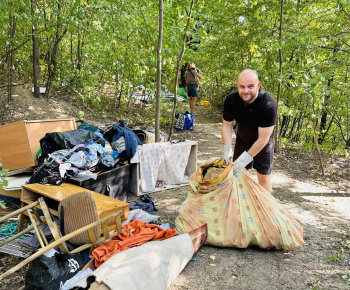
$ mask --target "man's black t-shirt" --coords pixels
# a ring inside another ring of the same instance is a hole
[[[258,138],[258,127],[270,127],[275,125],[277,109],[277,105],[275,101],[268,93],[261,90],[254,102],[249,105],[245,105],[238,93],[238,91],[233,92],[232,94],[228,95],[225,101],[224,106],[223,119],[229,122],[236,121],[237,126],[236,130],[237,136],[243,143],[249,147],[251,147]],[[273,132],[270,138],[271,140],[273,137]]]

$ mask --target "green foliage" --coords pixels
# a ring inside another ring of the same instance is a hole
[[[0,188],[3,188],[7,186],[8,185],[8,181],[5,178],[5,176],[8,171],[8,169],[0,169]]]
[[[342,260],[342,256],[345,252],[346,253],[349,255],[350,255],[350,234],[341,233],[340,237],[341,239],[338,246],[339,246],[338,250],[332,255],[328,257],[328,260],[331,262],[339,262]]]
[[[283,65],[282,88],[278,117],[282,126],[279,133],[283,144],[293,144],[303,145],[307,151],[314,146],[312,120],[315,119],[321,148],[332,150],[343,150],[350,147],[350,99],[346,96],[350,88],[349,77],[349,55],[350,3],[346,1],[305,0],[284,2],[282,41],[279,37],[280,1],[240,1],[208,0],[195,2],[182,65],[192,61],[201,69],[203,77],[201,81],[206,91],[200,91],[198,96],[221,108],[226,96],[235,89],[237,75],[242,69],[252,68],[257,70],[263,89],[276,97],[279,78],[279,58],[278,49],[282,50]],[[32,29],[34,21],[38,20],[38,31],[36,35],[39,41],[40,84],[46,84],[50,66],[53,72],[52,93],[59,94],[63,91],[76,95],[87,105],[99,110],[109,112],[119,107],[128,112],[130,104],[130,91],[139,84],[155,92],[156,84],[158,21],[158,1],[94,0],[73,0],[69,1],[36,1],[37,7],[33,11],[26,1],[1,1],[0,6],[0,45],[3,49],[0,55],[0,84],[6,83],[8,70],[6,61],[9,51],[13,51],[13,56],[16,79],[32,80]],[[162,58],[162,85],[174,89],[177,58],[181,51],[190,1],[177,0],[164,3],[164,28]],[[115,82],[116,92],[109,101],[98,91],[106,81]],[[9,33],[10,20],[15,22],[13,38]],[[167,125],[167,116],[163,116],[162,125]],[[58,50],[54,51],[55,43],[59,40]]]
[[[8,171],[7,169],[0,169],[0,188],[3,188],[7,186],[8,185],[8,181],[5,178],[5,176]],[[4,209],[5,207],[6,209],[6,203],[2,200],[0,200],[0,207]]]
[[[307,285],[313,290],[317,290],[317,284],[319,283],[319,279],[311,279],[311,280],[307,282]]]
[[[344,281],[348,284],[350,284],[350,271],[346,271],[348,272],[344,272],[340,273],[341,276]]]

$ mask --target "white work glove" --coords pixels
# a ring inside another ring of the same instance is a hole
[[[223,158],[224,158],[227,165],[229,164],[229,160],[233,161],[232,160],[233,156],[232,145],[224,145],[224,153]]]
[[[244,169],[249,163],[253,161],[253,158],[245,151],[234,161],[233,168],[233,174],[237,177],[239,177],[244,170]]]

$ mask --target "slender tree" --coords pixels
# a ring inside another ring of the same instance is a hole
[[[157,80],[156,101],[156,108],[155,129],[155,141],[158,142],[160,141],[160,119],[161,99],[161,84],[162,80],[161,76],[162,72],[162,63],[161,65],[162,59],[162,54],[161,56],[162,51],[163,33],[163,0],[159,0],[159,33],[158,38],[157,57],[158,61],[157,62]]]
[[[176,74],[175,78],[174,97],[174,102],[172,114],[172,119],[170,128],[169,133],[169,140],[171,140],[175,120],[175,116],[177,104],[177,94],[178,80],[181,62],[184,54],[185,53],[186,45],[187,38],[190,24],[190,21],[192,14],[194,4],[194,0],[191,1],[190,9],[187,16],[187,21],[185,29],[185,32],[183,36],[183,43],[181,52],[178,58],[177,59]]]
[[[39,93],[40,95],[39,88],[39,50],[37,34],[38,32],[37,27],[38,29],[38,19],[36,15],[36,2],[37,1],[33,0],[31,2],[31,10],[33,22],[32,33],[32,43],[33,51],[32,49],[33,59],[33,65],[32,63],[33,69],[33,76],[34,96],[39,99]]]
[[[279,133],[278,135],[279,129],[279,120],[278,113],[280,98],[282,85],[283,71],[282,47],[282,34],[283,14],[283,10],[284,0],[280,0],[280,14],[279,37],[280,45],[278,50],[279,54],[279,77],[278,82],[277,101],[276,99],[277,105],[277,115],[275,129],[276,130],[275,137],[275,152],[278,153],[279,151],[279,144],[278,139]]]

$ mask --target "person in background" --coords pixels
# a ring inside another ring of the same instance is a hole
[[[189,101],[190,111],[192,113],[194,113],[196,101],[196,99],[198,95],[197,91],[198,87],[198,80],[201,79],[201,75],[199,71],[196,67],[194,63],[190,63],[192,64],[188,64],[187,69],[185,73],[185,78],[187,86],[187,93],[189,97]]]
[[[260,90],[261,83],[255,70],[247,69],[239,73],[236,85],[238,90],[228,95],[224,103],[223,122],[221,130],[222,139],[224,146],[224,158],[227,164],[230,158],[233,158],[233,173],[237,178],[246,169],[251,169],[252,167],[256,169],[259,183],[271,193],[272,187],[270,176],[272,168],[274,148],[274,142],[273,137],[277,111],[277,105],[274,99],[266,92]],[[235,127],[236,139],[234,154],[232,154],[232,137],[233,121],[236,121]]]

